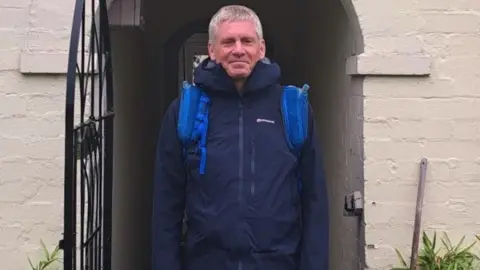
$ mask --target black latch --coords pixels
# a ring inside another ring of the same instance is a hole
[[[364,208],[364,204],[363,197],[360,191],[356,191],[352,193],[351,193],[346,196],[345,197],[344,212],[344,216],[362,216]]]
[[[59,249],[64,250],[65,250],[64,241],[64,239],[61,239],[59,242]]]

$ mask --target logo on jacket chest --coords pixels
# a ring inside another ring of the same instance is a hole
[[[275,121],[270,119],[261,118],[257,118],[256,121],[258,123],[262,123],[275,124]]]

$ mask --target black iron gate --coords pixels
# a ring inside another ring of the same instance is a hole
[[[65,144],[64,236],[59,245],[64,253],[64,270],[100,270],[111,270],[112,184],[113,103],[112,74],[108,20],[106,0],[76,0],[74,12],[69,53],[66,95]]]

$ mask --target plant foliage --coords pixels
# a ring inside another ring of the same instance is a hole
[[[29,263],[32,270],[45,270],[50,269],[47,267],[53,266],[54,263],[60,261],[59,254],[59,246],[57,245],[52,252],[50,252],[43,241],[41,239],[40,243],[42,247],[44,255],[44,258],[40,260],[37,264],[33,264],[30,258],[28,258]]]
[[[429,238],[427,234],[423,231],[422,241],[423,245],[419,253],[416,269],[421,270],[476,270],[480,269],[480,260],[479,256],[472,252],[472,249],[476,243],[476,241],[470,244],[466,247],[462,246],[465,239],[464,237],[454,246],[445,232],[443,239],[440,239],[443,249],[442,249],[437,241],[437,235],[435,231],[432,239]],[[407,262],[397,248],[396,252],[401,264],[401,267],[394,268],[391,270],[409,270],[410,268]],[[475,237],[480,241],[480,234]]]

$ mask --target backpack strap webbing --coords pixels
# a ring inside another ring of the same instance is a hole
[[[184,82],[181,94],[179,108],[179,114],[177,126],[177,130],[178,136],[184,147],[184,149],[192,143],[195,143],[201,155],[200,166],[200,174],[204,174],[206,165],[207,151],[206,147],[208,127],[208,114],[211,101],[207,94],[198,87],[194,85]]]

